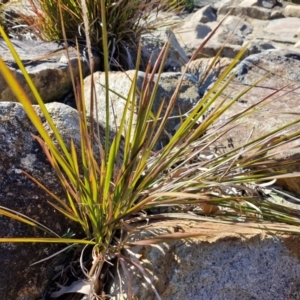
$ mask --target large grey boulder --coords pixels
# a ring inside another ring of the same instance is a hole
[[[77,53],[74,48],[69,48],[70,58],[70,62],[68,62],[67,55],[63,50],[63,46],[53,42],[11,40],[16,50],[25,66],[28,73],[45,103],[53,101],[58,101],[63,100],[70,91],[72,91],[72,84],[70,74],[70,68],[71,66],[75,78],[79,75],[79,67]],[[0,39],[0,47],[1,57],[16,77],[23,88],[30,97],[32,103],[36,103],[35,99],[31,92],[29,87],[26,82],[24,77],[11,54],[5,42]],[[17,101],[16,98],[4,79],[0,72],[0,101]],[[86,75],[89,73],[89,67],[82,55],[81,57],[81,62],[83,70],[83,74]]]
[[[130,71],[126,72],[110,72],[109,77],[109,87],[111,91],[109,94],[110,108],[109,106],[110,122],[109,126],[113,129],[118,129],[122,118],[125,106],[125,100],[118,95],[122,95],[126,99],[129,93],[132,81],[134,77],[135,71]],[[174,133],[174,129],[179,122],[180,118],[180,114],[186,114],[197,103],[200,98],[200,94],[197,82],[193,76],[187,74],[184,79],[178,95],[174,108],[172,112],[172,116],[178,116],[178,118],[174,118],[169,120],[166,125],[165,130],[170,134]],[[157,94],[154,101],[153,112],[156,114],[163,100],[165,101],[161,116],[164,116],[168,104],[177,86],[181,73],[163,73],[159,81]],[[93,118],[97,121],[97,113],[99,123],[105,126],[106,118],[105,111],[106,113],[105,91],[104,87],[105,83],[105,73],[94,72],[95,92],[97,99],[97,104],[93,113]],[[90,96],[91,76],[88,76],[85,80],[85,95],[86,107],[88,116],[91,116],[90,105]],[[140,90],[146,73],[139,71],[137,81]],[[168,142],[168,137],[166,136],[161,139],[161,145],[156,145],[159,148]],[[157,76],[153,79],[157,81]],[[137,102],[139,98],[137,94]]]
[[[299,299],[300,295],[299,287],[300,273],[299,250],[300,237],[277,234],[271,231],[267,233],[262,230],[228,225],[205,222],[199,223],[181,220],[178,228],[178,221],[166,221],[153,224],[131,238],[132,241],[154,237],[160,234],[198,233],[201,237],[162,243],[152,246],[136,246],[124,252],[126,256],[137,264],[141,264],[144,268],[146,274],[156,289],[162,300],[179,300],[212,299],[216,300],[233,299],[289,300]],[[152,300],[157,299],[153,291],[142,276],[139,269],[128,263],[125,267],[128,273],[119,265],[119,274],[121,274],[121,289],[118,272],[109,290],[109,294],[116,300],[128,299],[127,294],[129,282],[132,286],[134,299],[147,299]],[[295,226],[289,229],[298,230]]]
[[[294,52],[279,50],[267,50],[261,53],[252,55],[241,61],[233,71],[236,75],[232,81],[215,104],[216,105],[227,97],[226,103],[241,92],[252,85],[258,80],[265,76],[266,78],[235,102],[228,111],[221,116],[215,126],[220,126],[225,123],[234,115],[239,113],[263,99],[283,87],[284,89],[253,109],[252,113],[234,122],[235,127],[219,141],[226,147],[228,143],[227,139],[232,137],[233,147],[239,147],[244,145],[248,139],[251,141],[263,136],[293,121],[300,119],[298,112],[299,102],[299,92],[297,87],[300,77],[300,55]],[[279,147],[273,151],[278,151],[276,156],[279,164],[282,159],[296,158],[300,157],[299,147],[300,141],[296,140],[291,143]],[[293,192],[300,193],[300,185],[299,178],[291,178],[284,180],[278,180],[283,186]],[[276,136],[282,136],[296,132],[299,128],[299,124],[277,134]],[[290,172],[299,171],[300,164],[294,164],[287,167]],[[295,147],[292,149],[287,149],[290,147]]]
[[[20,172],[24,170],[44,184],[60,198],[65,200],[65,194],[55,174],[39,144],[32,138],[31,133],[38,134],[29,120],[20,104],[11,102],[0,102],[0,206],[8,208],[26,215],[33,219],[38,221],[60,235],[66,233],[69,227],[80,238],[78,225],[69,221],[46,202],[54,200],[34,183]],[[0,244],[0,263],[1,267],[0,286],[0,299],[13,300],[34,300],[43,298],[48,281],[55,273],[52,260],[30,267],[31,264],[52,254],[63,247],[52,244],[24,244],[20,243]],[[77,111],[63,104],[54,103],[47,105],[49,112],[65,140],[70,141],[71,136],[78,147],[79,138],[78,117]],[[43,237],[48,236],[42,231],[0,215],[0,237]],[[47,124],[44,120],[43,125],[47,128]]]

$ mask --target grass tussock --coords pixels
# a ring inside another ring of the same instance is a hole
[[[155,115],[152,108],[168,51],[168,43],[162,50],[153,68],[148,64],[146,74],[141,90],[137,86],[137,74],[142,54],[135,39],[140,32],[137,23],[141,18],[139,10],[149,4],[136,1],[107,2],[102,1],[87,1],[45,2],[43,10],[50,12],[38,18],[41,33],[67,41],[73,35],[86,42],[92,69],[92,47],[97,44],[103,55],[103,66],[106,77],[106,123],[110,125],[109,114],[109,73],[112,61],[121,64],[126,57],[128,42],[137,54],[135,67],[136,75],[133,79],[120,125],[112,141],[108,126],[103,133],[91,131],[86,114],[82,73],[77,82],[71,73],[80,121],[81,146],[78,154],[73,141],[69,149],[61,137],[15,50],[1,27],[0,31],[42,110],[58,142],[59,148],[52,140],[33,109],[29,99],[1,59],[0,68],[9,86],[15,91],[27,114],[40,134],[34,137],[40,144],[66,192],[66,199],[60,199],[35,178],[30,178],[54,198],[50,204],[59,212],[81,225],[87,237],[82,240],[70,238],[55,237],[50,239],[0,239],[0,242],[51,242],[95,245],[92,252],[93,261],[89,271],[82,271],[92,282],[99,281],[108,263],[117,257],[122,257],[120,249],[135,245],[128,242],[128,235],[137,230],[132,224],[154,218],[165,218],[203,220],[203,216],[212,215],[216,221],[240,223],[251,222],[251,227],[256,222],[275,221],[299,225],[300,220],[298,211],[265,200],[274,181],[279,178],[300,176],[298,173],[288,173],[288,165],[297,162],[290,160],[282,163],[280,169],[273,170],[277,163],[269,152],[300,137],[300,131],[281,135],[289,127],[300,122],[300,119],[290,123],[240,147],[225,153],[213,147],[218,140],[229,132],[225,125],[235,126],[235,121],[254,111],[256,107],[249,107],[229,119],[227,124],[216,128],[212,126],[236,101],[262,80],[260,78],[233,99],[226,99],[216,106],[218,98],[226,89],[233,77],[232,70],[247,49],[246,45],[209,91],[188,114],[179,117],[180,125],[165,147],[158,151],[153,151],[164,131],[165,125],[172,113],[184,74],[171,98],[166,100],[167,108],[165,114],[161,114],[164,101]],[[1,208],[0,213],[31,225],[26,218],[12,214]],[[191,57],[191,62],[217,30],[217,26]],[[143,245],[172,239],[169,235],[149,241],[138,241]],[[196,235],[182,233],[173,235],[173,239],[192,237]],[[94,97],[92,80],[91,107],[99,100]],[[263,103],[280,90],[260,100],[257,105]],[[103,292],[93,290],[94,298]],[[152,216],[153,211],[159,211],[159,215]],[[80,48],[77,42],[76,47],[80,57]],[[96,142],[97,154],[93,151]],[[113,23],[118,16],[118,24]],[[118,29],[122,37],[117,36]],[[57,27],[49,25],[56,23]],[[135,98],[138,93],[139,101]]]
[[[86,1],[76,0],[53,0],[49,1],[39,0],[29,0],[32,9],[37,18],[32,18],[24,15],[20,16],[23,20],[41,40],[64,42],[64,32],[67,40],[70,45],[75,45],[77,38],[82,49],[86,47],[86,37],[89,37],[94,54],[103,58],[103,29],[105,25],[107,34],[109,55],[110,59],[109,63],[111,70],[134,69],[136,61],[138,45],[141,35],[151,29],[147,25],[147,20],[150,13],[163,10],[182,11],[185,9],[192,9],[193,4],[190,0],[174,1],[141,0],[104,1],[105,9],[102,9],[100,0],[90,0]],[[86,29],[84,18],[88,21],[89,26]],[[102,63],[101,70],[105,69]]]
[[[103,58],[103,19],[106,23],[109,46],[110,66],[110,70],[126,70],[135,68],[138,45],[142,33],[151,31],[153,27],[148,21],[149,14],[161,11],[167,11],[180,12],[193,10],[195,4],[190,0],[166,0],[162,1],[152,0],[139,0],[105,1],[105,11],[101,10],[101,0],[90,0],[86,1],[76,0],[53,0],[49,1],[39,0],[29,0],[31,13],[24,13],[29,7],[24,8],[19,14],[19,18],[12,21],[11,17],[7,14],[1,14],[2,22],[9,31],[15,31],[17,35],[22,35],[22,32],[28,32],[42,40],[51,41],[63,42],[65,33],[69,45],[74,46],[77,38],[82,51],[86,46],[86,37],[89,37],[94,54]],[[86,29],[84,18],[88,21],[89,26]],[[2,10],[12,5],[12,4],[3,5]],[[14,5],[22,6],[21,1]],[[101,70],[105,69],[102,63]],[[60,10],[62,14],[61,19]]]

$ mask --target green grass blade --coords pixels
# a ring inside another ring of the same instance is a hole
[[[38,118],[35,112],[32,107],[29,99],[10,71],[6,66],[4,62],[0,58],[0,68],[2,72],[5,79],[10,87],[15,94],[18,100],[23,104],[24,108],[30,119],[43,138],[56,156],[59,156],[51,140],[41,124],[38,120]],[[8,46],[9,49],[22,73],[34,96],[38,103],[56,138],[65,155],[70,163],[72,163],[71,158],[65,144],[60,135],[40,96],[38,92],[19,57],[12,44],[1,26],[0,27],[0,34],[3,38]]]
[[[0,243],[54,243],[75,244],[90,245],[94,245],[96,244],[95,242],[81,239],[75,239],[55,238],[39,238],[29,237],[27,238],[0,238]]]

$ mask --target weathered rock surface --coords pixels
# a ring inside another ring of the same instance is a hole
[[[191,22],[198,22],[203,23],[212,22],[216,20],[216,16],[215,9],[210,5],[208,5],[204,7],[195,12],[190,19]]]
[[[185,52],[178,41],[175,35],[171,32],[163,32],[162,35],[166,37],[166,39],[170,38],[171,46],[167,54],[166,61],[164,68],[164,71],[171,72],[180,70],[182,66],[186,64],[189,60]],[[143,44],[142,51],[143,61],[146,63],[150,62],[151,66],[153,67],[165,43],[165,39],[160,39],[160,33],[155,35],[144,35],[142,38],[142,46]]]
[[[258,6],[266,8],[273,8],[277,3],[277,1],[275,0],[244,0],[237,6],[241,7],[245,7]]]
[[[209,59],[205,58],[200,58],[193,61],[185,66],[182,67],[182,73],[187,67],[186,71],[189,75],[189,73],[193,74],[200,84],[199,89],[201,96],[204,95],[210,85],[214,83],[219,77],[229,66],[233,60],[225,57],[220,57],[215,63],[211,69],[209,70],[210,67],[213,62],[214,58]]]
[[[256,19],[263,20],[270,20],[271,18],[271,11],[270,9],[252,6],[244,7],[237,7],[229,6],[227,7],[221,7],[218,11],[219,15],[224,15],[228,14],[236,16],[245,16]]]
[[[128,257],[136,262],[142,263],[148,276],[163,300],[228,299],[294,300],[300,297],[299,283],[300,277],[300,258],[299,253],[300,237],[268,233],[258,229],[250,229],[222,224],[200,223],[180,221],[180,232],[193,233],[199,233],[202,237],[157,244],[151,247],[147,246],[136,246],[126,252]],[[155,294],[142,277],[138,269],[128,264],[129,274],[122,276],[122,290],[119,289],[119,280],[117,275],[110,289],[110,293],[116,300],[127,299],[126,295],[128,286],[128,281],[132,279],[132,284],[134,299],[147,299],[152,300],[156,299]],[[150,238],[160,234],[174,233],[179,222],[159,222],[149,227],[133,238],[135,240]],[[120,266],[119,273],[124,274]]]
[[[228,101],[253,84],[264,76],[269,75],[256,86],[243,96],[223,115],[219,119],[216,125],[224,124],[232,116],[239,113],[273,93],[279,89],[285,87],[284,89],[258,106],[254,108],[254,112],[242,118],[233,124],[238,125],[220,140],[226,146],[228,137],[232,137],[234,147],[238,147],[243,146],[250,136],[249,142],[258,138],[293,121],[300,119],[297,112],[299,105],[299,93],[298,84],[300,76],[300,54],[281,50],[269,50],[258,54],[252,55],[245,59],[235,68],[236,76],[226,89],[219,101],[228,95]],[[274,151],[278,152],[276,156],[279,160],[282,159],[300,157],[299,149],[300,141],[296,140],[290,144],[281,146]],[[299,178],[283,180],[283,183],[290,190],[300,194],[300,183]],[[295,132],[300,129],[300,124],[296,124],[284,131],[277,134],[277,136]],[[289,171],[299,171],[300,163],[289,167]],[[295,146],[295,149],[287,151],[287,147]]]
[[[70,76],[70,67],[71,65],[74,76],[78,76],[79,68],[77,54],[76,50],[70,48],[69,53],[71,59],[69,63],[66,54],[63,50],[63,46],[60,46],[56,43],[36,41],[26,41],[12,40],[14,46],[22,61],[25,65],[27,71],[45,103],[52,101],[59,101],[65,98],[68,93],[72,90],[72,84]],[[0,39],[0,49],[2,58],[16,77],[25,91],[30,97],[32,103],[36,103],[34,96],[32,95],[23,75],[19,69],[4,41]],[[13,93],[4,80],[4,79],[0,73],[0,101],[17,101]],[[84,74],[87,75],[90,69],[82,56],[82,65]]]
[[[119,128],[125,105],[125,100],[118,96],[117,94],[121,94],[122,96],[127,97],[135,71],[129,71],[125,73],[121,72],[114,72],[110,74],[109,85],[111,90],[117,93],[110,92],[110,106],[109,108],[111,124],[109,125],[113,128]],[[187,112],[195,105],[200,98],[200,95],[197,83],[194,77],[190,75],[186,75],[184,79],[177,98],[175,106],[172,112],[172,116],[178,116]],[[175,91],[178,81],[181,77],[181,73],[163,73],[160,79],[156,97],[154,101],[153,112],[156,114],[163,100],[165,100],[165,103],[162,112],[163,117],[170,99]],[[96,72],[94,75],[97,99],[97,107],[98,119],[101,124],[105,124],[105,113],[106,109],[105,98],[105,90],[103,87],[105,84],[105,77],[104,73]],[[87,114],[90,115],[90,86],[91,75],[85,79],[85,95]],[[174,118],[168,121],[165,128],[168,133],[172,134],[174,131],[174,127],[179,123],[179,119]],[[138,72],[138,87],[141,89],[145,74],[144,72]],[[161,139],[161,143],[164,145],[169,141],[167,136]],[[96,121],[97,119],[96,110],[95,109],[93,116]],[[162,145],[156,145],[160,148]]]
[[[9,2],[2,9],[1,13],[5,16],[4,21],[4,26],[6,25],[9,27],[13,27],[15,22],[15,20],[21,21],[19,17],[27,18],[31,18],[36,17],[36,15],[33,11],[30,4],[29,0],[11,1],[9,0],[4,2]],[[29,38],[33,37],[33,35],[26,35],[26,37],[30,37]],[[22,35],[15,35],[17,36],[21,39]]]
[[[0,102],[0,205],[21,213],[43,224],[61,236],[69,228],[78,234],[78,228],[75,224],[68,221],[46,202],[54,200],[23,174],[20,170],[24,170],[44,184],[59,197],[65,200],[65,195],[44,153],[36,141],[32,138],[31,133],[36,134],[36,130],[30,122],[20,104],[11,102]],[[52,260],[30,267],[31,264],[44,258],[60,249],[57,245],[49,244],[10,244],[0,244],[0,263],[1,267],[0,286],[0,299],[13,300],[34,300],[42,298],[47,282],[55,273],[51,266]],[[72,137],[77,145],[79,132],[77,111],[63,104],[53,103],[47,105],[50,114],[64,138],[68,141]],[[0,215],[0,237],[42,237],[46,236],[44,232]]]
[[[288,18],[281,19],[271,20],[264,29],[263,32],[270,36],[273,36],[272,40],[276,41],[280,41],[292,44],[297,41],[296,40],[296,35],[300,25],[300,18],[290,17],[286,17]]]
[[[290,5],[286,6],[283,13],[285,17],[295,17],[300,18],[300,6],[293,5]]]
[[[221,56],[232,58],[237,54],[241,47],[254,38],[257,45],[251,47],[245,56],[257,53],[271,48],[295,51],[299,51],[299,38],[297,38],[297,32],[300,26],[300,19],[298,13],[300,6],[295,4],[291,5],[284,1],[280,2],[273,0],[269,1],[245,0],[224,0],[213,2],[200,4],[201,9],[189,14],[180,16],[181,20],[176,19],[167,31],[171,30],[174,34],[178,43],[188,57],[190,57],[194,50],[198,48],[209,34],[225,16],[228,12],[231,16],[221,25],[216,34],[204,47],[199,54],[197,58],[206,57],[213,57],[220,51],[226,40],[226,45],[222,51]],[[148,43],[154,44],[154,40],[156,40],[157,50],[162,48],[162,42],[167,40],[165,29],[160,27],[152,33],[152,39],[149,35],[145,35],[144,48],[147,48]],[[174,67],[175,63],[181,55],[175,51],[168,56],[168,61],[166,67],[168,69],[168,63],[171,62],[170,68]],[[158,17],[158,23],[163,21]],[[171,19],[166,17],[165,22]],[[260,45],[268,45],[267,48],[264,46],[260,47]],[[244,33],[241,35],[240,27]],[[146,51],[147,57],[151,57]],[[238,24],[237,28],[234,27]]]

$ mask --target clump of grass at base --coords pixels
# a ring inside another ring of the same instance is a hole
[[[147,18],[152,11],[164,10],[179,11],[186,9],[191,11],[194,6],[192,0],[165,0],[158,3],[156,0],[149,0],[145,1],[135,0],[112,1],[105,1],[105,18],[108,25],[107,27],[109,58],[111,70],[127,69],[134,69],[136,61],[138,44],[142,33],[147,30]],[[24,21],[34,29],[41,39],[55,41],[64,41],[61,19],[59,11],[59,5],[62,10],[63,20],[67,20],[64,24],[64,28],[67,40],[74,43],[77,38],[82,47],[85,47],[87,31],[94,51],[103,59],[103,45],[102,32],[103,28],[102,15],[100,0],[89,0],[85,1],[87,10],[86,16],[89,22],[89,29],[84,28],[83,12],[83,2],[80,0],[53,0],[49,1],[41,0],[28,0],[37,17],[36,19],[28,18],[23,16]],[[104,67],[102,64],[101,68],[103,71]]]
[[[251,86],[232,99],[216,107],[212,113],[200,123],[198,122],[210,109],[229,84],[231,79],[229,73],[242,56],[245,46],[226,71],[186,117],[167,145],[157,153],[153,151],[171,114],[184,74],[183,74],[173,95],[168,101],[165,115],[161,116],[163,101],[157,114],[153,115],[152,108],[169,45],[164,47],[153,69],[147,66],[145,80],[140,91],[137,86],[137,71],[126,99],[126,105],[119,129],[111,143],[109,127],[102,136],[90,130],[84,106],[83,80],[82,73],[77,85],[73,74],[72,77],[80,121],[81,146],[78,154],[72,141],[69,150],[63,141],[25,69],[4,32],[0,29],[2,35],[8,44],[15,59],[43,112],[59,144],[60,149],[55,145],[34,111],[28,98],[1,59],[0,68],[8,83],[15,93],[40,135],[35,137],[42,147],[66,192],[66,199],[59,199],[35,179],[31,178],[54,198],[52,205],[56,210],[82,226],[87,239],[81,240],[62,238],[41,239],[35,238],[17,239],[11,238],[0,239],[0,242],[38,242],[89,244],[94,245],[93,254],[93,264],[88,273],[84,272],[92,282],[97,282],[106,262],[119,255],[122,248],[135,245],[127,242],[127,235],[115,240],[115,235],[118,230],[129,233],[134,230],[130,225],[134,220],[134,214],[144,210],[163,207],[168,209],[168,213],[161,214],[160,218],[192,219],[200,220],[199,214],[214,214],[216,208],[225,208],[220,218],[236,222],[253,220],[260,222],[270,219],[291,224],[300,224],[298,213],[281,206],[261,201],[261,194],[256,191],[256,183],[270,181],[281,176],[292,177],[300,174],[288,174],[283,163],[281,170],[270,172],[275,162],[264,157],[269,150],[300,137],[300,131],[280,137],[281,131],[300,121],[298,120],[228,153],[215,155],[204,155],[210,145],[226,132],[222,126],[206,134],[208,128],[244,94],[250,90]],[[110,29],[106,30],[106,7],[104,1],[99,1],[103,30],[99,32],[101,36],[106,80],[106,123],[110,125],[109,114],[109,99]],[[18,220],[29,223],[27,219],[10,213],[1,208],[0,213]],[[230,122],[234,127],[234,121],[251,112],[252,106],[242,113],[233,117]],[[238,159],[241,153],[257,153],[244,160]],[[185,238],[198,235],[179,233],[174,238]],[[204,46],[205,41],[193,55],[191,61]],[[202,208],[193,210],[193,214],[187,213],[188,207]],[[94,153],[94,142],[98,143],[98,153]],[[139,70],[140,50],[135,68]],[[62,22],[63,36],[67,33]],[[95,38],[94,32],[90,31],[91,38]],[[147,245],[150,241],[138,241]],[[163,241],[163,235],[156,240]],[[211,32],[210,38],[218,28]],[[140,94],[139,102],[135,97]],[[138,115],[134,119],[134,111]],[[91,26],[85,22],[85,27]],[[261,100],[259,104],[268,98]]]
[[[92,47],[103,59],[103,12],[107,23],[108,44],[110,69],[134,69],[137,53],[138,43],[141,34],[145,29],[145,21],[156,1],[152,0],[148,1],[133,0],[113,1],[105,1],[105,12],[102,11],[100,0],[86,0],[87,15],[86,16],[89,22],[89,28],[84,28],[83,13],[83,2],[79,0],[53,0],[49,1],[41,0],[36,1],[28,0],[37,16],[34,24],[29,24],[35,28],[35,32],[39,32],[40,38],[45,40],[60,41],[64,40],[62,28],[62,24],[59,10],[59,6],[61,7],[65,33],[67,39],[75,44],[75,39],[79,39],[79,44],[85,46],[86,36],[86,32],[88,32]]]

